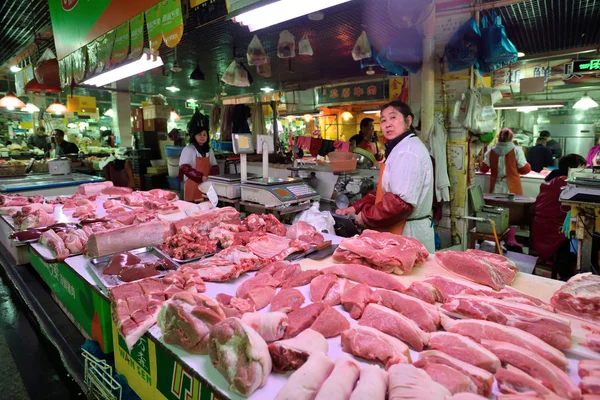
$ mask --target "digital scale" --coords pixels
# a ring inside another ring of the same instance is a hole
[[[564,187],[560,195],[560,200],[563,201],[585,202],[592,203],[600,203],[600,174],[596,173],[591,169],[571,169],[570,168],[566,187]]]
[[[226,174],[228,175],[209,176],[208,181],[212,185],[216,192],[219,197],[223,197],[229,199],[237,199],[241,198],[241,174]],[[255,174],[248,174],[249,179],[250,178],[260,177]]]
[[[277,178],[268,176],[268,153],[273,151],[273,140],[272,136],[262,135],[257,136],[258,146],[258,152],[263,154],[263,172],[262,177],[250,177],[247,171],[247,155],[254,152],[251,134],[233,134],[233,142],[234,152],[240,155],[241,179],[240,190],[241,188],[241,200],[254,203],[269,207],[288,206],[309,201],[319,197],[318,193],[311,187],[305,183],[302,178]]]

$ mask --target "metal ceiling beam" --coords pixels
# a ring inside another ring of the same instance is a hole
[[[531,0],[500,0],[496,1],[469,6],[456,7],[447,9],[441,9],[435,12],[437,16],[446,16],[470,12],[482,11],[495,8],[504,7],[529,1]]]
[[[36,43],[37,40],[52,40],[53,36],[53,32],[50,24],[41,29],[32,37],[30,41],[19,49],[16,50],[14,54],[10,59],[0,66],[0,72],[2,72],[11,64],[17,63],[22,61],[28,58],[38,50],[38,46]]]
[[[525,56],[525,57],[519,59],[515,64],[525,63],[533,61],[544,60],[549,60],[567,58],[573,56],[585,54],[596,53],[600,52],[600,46],[587,46],[578,48],[566,50],[559,50],[540,54],[530,57]]]

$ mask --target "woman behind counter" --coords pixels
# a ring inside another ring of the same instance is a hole
[[[181,154],[179,164],[180,171],[179,176],[184,182],[184,201],[201,201],[203,198],[203,193],[198,189],[198,185],[207,180],[209,175],[219,175],[219,167],[213,151],[210,147],[210,139],[207,127],[194,125],[196,126],[190,126],[190,144],[184,148]]]
[[[512,142],[514,134],[510,129],[504,128],[498,135],[498,143],[491,149],[486,152],[480,168],[481,173],[486,173],[491,170],[490,189],[490,193],[513,193],[519,195],[523,194],[520,175],[525,175],[531,171],[531,167],[526,159],[522,148],[515,146]]]

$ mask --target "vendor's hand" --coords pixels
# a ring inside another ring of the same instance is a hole
[[[355,221],[356,225],[357,225],[361,227],[365,227],[364,221],[363,220],[362,213],[360,213],[356,216]]]
[[[356,214],[356,209],[353,207],[349,207],[345,208],[336,210],[336,214],[341,215],[347,216],[352,214]]]

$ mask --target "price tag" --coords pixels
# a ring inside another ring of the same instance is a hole
[[[212,205],[216,208],[218,203],[218,196],[213,186],[211,184],[210,187],[207,193],[207,196]]]

